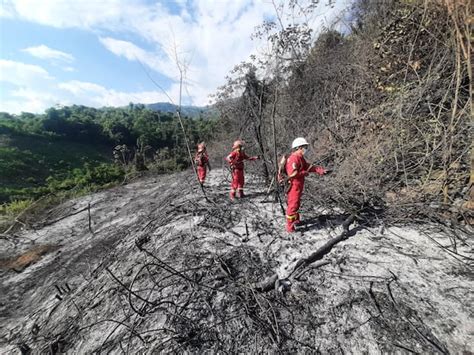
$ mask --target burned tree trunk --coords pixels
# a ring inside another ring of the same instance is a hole
[[[266,87],[265,83],[258,80],[255,74],[255,70],[250,70],[246,77],[246,87],[243,96],[247,103],[247,109],[248,115],[251,119],[254,137],[259,149],[263,162],[263,175],[268,186],[270,183],[270,174],[267,165],[267,156],[264,144],[264,138],[262,134],[264,118],[264,109],[266,105],[267,97]]]
[[[348,238],[354,230],[349,230],[349,226],[356,220],[356,216],[352,214],[344,221],[342,225],[343,229],[342,233],[338,236],[331,239],[327,242],[321,247],[306,257],[299,259],[293,268],[288,277],[292,277],[296,271],[313,263],[321,259],[332,250],[333,247],[340,242]],[[274,274],[256,286],[256,290],[260,292],[266,292],[270,291],[275,288],[276,283],[280,280],[278,274]]]

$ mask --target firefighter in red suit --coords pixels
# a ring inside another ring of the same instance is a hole
[[[314,166],[307,163],[304,157],[305,153],[308,151],[309,143],[304,139],[306,138],[298,137],[292,143],[292,152],[286,162],[286,173],[288,178],[289,186],[287,193],[287,203],[286,220],[287,218],[286,230],[291,233],[295,231],[295,227],[300,221],[299,209],[301,202],[301,197],[303,192],[305,176],[306,176],[311,172],[321,175],[325,174],[326,170],[320,166]]]
[[[240,140],[236,140],[233,144],[232,148],[232,152],[225,158],[230,165],[232,173],[232,181],[230,195],[230,199],[233,200],[236,196],[240,198],[244,197],[243,186],[244,188],[244,160],[250,160],[252,161],[260,158],[257,156],[249,157],[243,150],[243,142]]]
[[[201,143],[197,145],[197,152],[194,159],[195,163],[197,167],[197,171],[199,182],[202,184],[204,184],[206,176],[207,169],[211,170],[211,165],[210,167],[209,159],[204,142]]]

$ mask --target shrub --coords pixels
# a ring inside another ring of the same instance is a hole
[[[0,205],[0,213],[1,215],[12,216],[16,216],[29,207],[30,207],[33,202],[33,199],[27,199],[25,200],[15,200],[9,203],[4,204]]]

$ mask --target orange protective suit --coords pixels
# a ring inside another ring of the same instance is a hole
[[[286,164],[286,172],[287,176],[291,176],[293,173],[297,172],[295,176],[289,179],[289,188],[287,192],[286,230],[289,232],[295,232],[295,225],[300,222],[299,210],[301,202],[301,197],[303,192],[305,176],[312,172],[322,175],[326,173],[326,170],[320,166],[311,166],[304,158],[301,151],[294,151],[288,158]]]
[[[194,159],[197,167],[197,171],[199,182],[204,185],[208,167],[210,170],[209,162],[209,158],[205,150],[202,150],[197,152]]]
[[[244,197],[243,189],[245,180],[244,175],[244,160],[256,160],[259,158],[256,156],[250,157],[237,146],[226,158],[228,164],[229,162],[232,173],[232,179],[230,197],[232,199],[236,198],[236,192],[238,193],[237,197]]]

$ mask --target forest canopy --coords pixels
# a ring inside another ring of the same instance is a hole
[[[19,199],[34,198],[58,189],[68,189],[78,185],[82,186],[99,185],[123,179],[128,165],[132,164],[138,152],[143,156],[143,163],[154,164],[159,172],[177,171],[189,166],[183,132],[174,113],[154,111],[140,104],[131,104],[124,108],[107,108],[99,109],[82,106],[51,107],[43,114],[22,113],[18,116],[0,112],[0,203]],[[183,116],[183,123],[188,140],[194,144],[210,138],[217,120],[209,116],[193,118]]]

